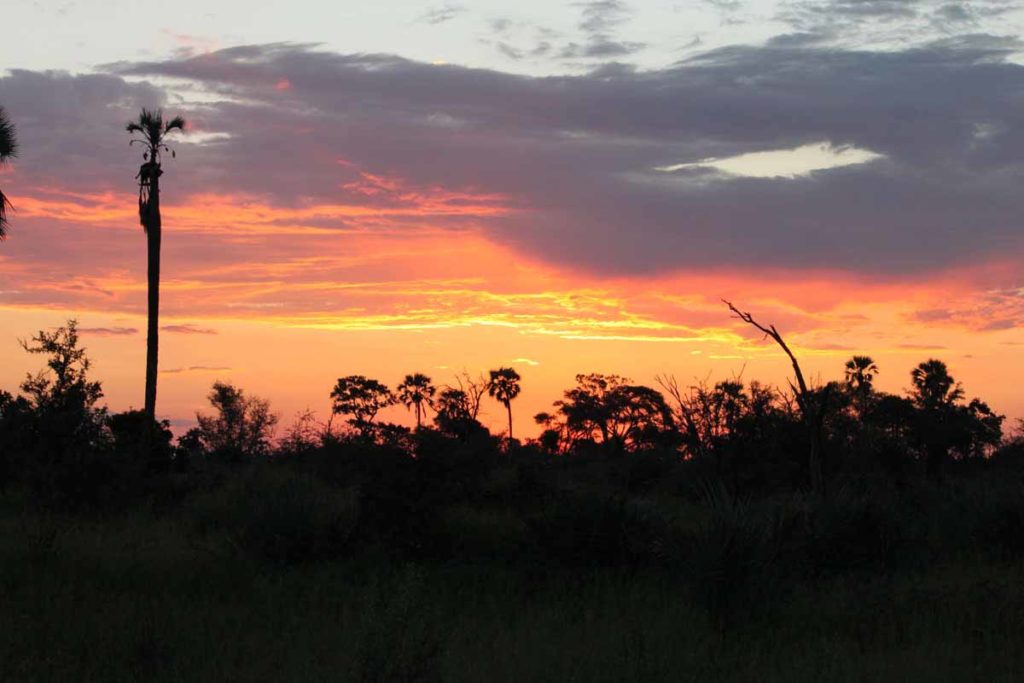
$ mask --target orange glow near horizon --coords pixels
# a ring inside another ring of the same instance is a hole
[[[520,210],[505,196],[435,188],[407,188],[397,179],[363,173],[345,188],[353,203],[272,205],[256,196],[205,194],[165,206],[162,305],[160,415],[184,424],[203,408],[210,384],[219,378],[271,399],[287,425],[294,413],[308,407],[325,416],[329,392],[338,375],[365,374],[395,385],[405,373],[424,372],[443,385],[464,369],[472,373],[511,364],[523,374],[523,393],[514,405],[518,437],[537,433],[530,417],[559,398],[578,372],[614,372],[651,385],[657,373],[675,373],[683,382],[741,376],[785,386],[790,368],[777,349],[728,316],[722,298],[779,327],[812,375],[822,381],[841,377],[843,361],[855,352],[873,355],[881,368],[880,387],[896,392],[907,388],[911,367],[930,356],[945,359],[970,396],[979,396],[1012,419],[1024,416],[1024,401],[1006,375],[1024,348],[1022,331],[998,323],[1020,313],[1020,296],[1008,297],[991,283],[992,272],[1019,268],[1013,262],[898,282],[834,272],[708,270],[644,276],[599,276],[545,263],[487,236],[486,221]],[[132,193],[83,193],[19,188],[16,230],[0,255],[0,345],[6,359],[0,370],[0,388],[11,390],[41,363],[18,349],[16,340],[76,317],[113,411],[141,405],[145,339],[145,247]],[[485,418],[500,430],[504,414],[493,404]],[[405,411],[396,408],[387,418],[412,423]],[[387,206],[373,203],[381,192],[389,195]]]

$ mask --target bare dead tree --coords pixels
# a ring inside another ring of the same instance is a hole
[[[796,385],[790,384],[801,412],[801,416],[808,433],[810,448],[808,463],[811,487],[814,492],[822,494],[824,482],[822,470],[823,440],[822,432],[830,386],[819,392],[814,392],[808,386],[798,360],[773,323],[766,326],[754,319],[751,313],[738,309],[731,301],[723,300],[735,317],[761,331],[767,338],[771,338],[787,355],[792,365],[796,380]]]
[[[751,313],[741,311],[734,306],[730,301],[723,300],[735,316],[744,322],[753,326],[759,330],[766,336],[774,340],[782,349],[790,359],[797,380],[800,396],[806,396],[808,393],[808,388],[797,359],[780,334],[774,325],[765,326],[759,323],[753,318]]]
[[[691,386],[688,391],[683,391],[674,375],[657,375],[655,379],[669,397],[677,421],[685,431],[689,444],[690,455],[702,458],[706,456],[708,440],[701,427],[702,423],[698,416],[702,402],[702,398],[706,393],[706,380],[695,386]]]
[[[473,420],[477,420],[483,398],[487,396],[488,390],[491,382],[481,373],[476,377],[472,377],[465,369],[460,375],[456,376],[457,388],[464,393],[467,398],[467,406],[469,410],[469,415]]]

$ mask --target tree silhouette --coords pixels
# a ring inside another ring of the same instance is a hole
[[[960,385],[951,376],[945,363],[936,359],[930,359],[921,363],[912,370],[911,374],[913,385],[912,397],[919,407],[929,410],[939,409],[943,407],[952,405],[963,397],[963,391]]]
[[[474,421],[478,419],[480,409],[483,397],[487,395],[490,385],[490,381],[481,373],[474,377],[464,370],[462,374],[456,377],[457,387],[450,388],[457,389],[465,395],[466,399],[466,405],[469,412],[469,417]]]
[[[85,349],[78,346],[77,322],[73,319],[52,332],[41,331],[31,339],[33,343],[20,341],[22,348],[29,353],[48,356],[47,364],[48,372],[44,371],[34,376],[29,375],[21,386],[35,408],[43,412],[54,412],[72,409],[91,411],[103,394],[100,382],[88,380],[88,375],[91,365]]]
[[[145,401],[145,412],[151,419],[155,419],[158,363],[159,304],[160,257],[162,228],[160,210],[160,194],[159,179],[162,174],[160,159],[163,151],[171,151],[172,157],[174,153],[165,142],[166,136],[175,131],[184,131],[186,121],[180,116],[165,122],[160,110],[153,111],[143,108],[137,120],[127,123],[126,130],[134,136],[129,144],[138,143],[144,147],[143,162],[136,177],[139,183],[139,218],[147,236],[148,317]]]
[[[439,395],[436,406],[438,415],[451,420],[471,419],[471,415],[468,396],[464,391],[450,387],[442,390]]]
[[[436,414],[434,420],[435,424],[440,431],[448,435],[458,438],[465,438],[471,435],[486,431],[474,416],[473,399],[463,390],[451,387],[445,387],[439,394],[435,403]]]
[[[955,405],[963,398],[963,390],[950,374],[945,363],[936,359],[930,359],[921,363],[911,371],[912,385],[911,398],[920,411],[919,416],[921,423],[917,430],[927,457],[927,472],[931,477],[943,478],[943,470],[951,448],[958,437],[962,426],[962,414]]]
[[[432,384],[431,378],[421,373],[406,375],[403,381],[397,388],[397,398],[404,406],[415,409],[417,429],[422,426],[422,417],[425,413],[427,407],[433,406],[433,398],[436,393],[436,389]]]
[[[831,384],[817,390],[810,389],[806,381],[797,358],[785,341],[781,334],[773,324],[763,325],[753,318],[751,313],[740,310],[729,301],[723,300],[735,317],[759,330],[766,338],[770,338],[780,347],[790,360],[797,382],[796,386],[792,385],[809,437],[810,446],[808,459],[811,488],[815,493],[822,493],[824,489],[823,469],[822,464],[824,445],[823,425],[833,385]]]
[[[380,410],[394,404],[396,399],[387,386],[376,380],[360,375],[339,378],[331,393],[333,414],[351,415],[350,424],[365,433]]]
[[[4,109],[0,106],[0,165],[7,162],[17,154],[17,145],[14,128]],[[11,205],[6,195],[0,189],[0,241],[6,237],[8,225],[7,210]]]
[[[242,390],[228,383],[215,382],[207,399],[216,412],[213,416],[197,413],[198,431],[201,441],[206,450],[235,460],[265,455],[270,452],[274,429],[279,418],[271,412],[269,401],[260,398],[247,396]]]
[[[497,370],[491,370],[488,388],[488,394],[497,400],[505,406],[508,414],[508,423],[509,429],[508,438],[510,444],[512,440],[512,422],[511,401],[517,397],[521,390],[520,382],[522,377],[513,369],[504,367]]]
[[[870,356],[855,355],[845,363],[845,382],[848,388],[858,395],[869,394],[873,388],[873,381],[879,370],[877,365]]]
[[[675,429],[671,412],[661,393],[648,387],[632,384],[630,379],[621,376],[592,373],[576,375],[577,386],[564,392],[564,398],[554,403],[558,415],[540,413],[533,419],[550,431],[557,432],[568,450],[583,442],[601,443],[619,449],[638,449],[659,440],[660,436]],[[555,438],[548,433],[546,440]]]

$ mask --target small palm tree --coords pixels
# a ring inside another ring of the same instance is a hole
[[[512,422],[511,401],[517,397],[521,390],[520,382],[522,377],[512,368],[501,368],[490,372],[490,380],[488,386],[488,394],[497,400],[505,406],[508,414],[508,437],[510,444],[512,440]]]
[[[847,386],[857,394],[869,394],[873,388],[873,381],[880,369],[870,356],[855,355],[845,363],[845,381]]]
[[[186,121],[179,116],[165,122],[161,111],[142,110],[138,119],[128,123],[126,129],[133,137],[129,144],[140,144],[144,147],[143,163],[136,177],[139,183],[139,214],[140,222],[147,236],[148,254],[148,316],[145,403],[145,413],[151,419],[155,419],[158,358],[159,305],[160,257],[162,228],[160,210],[160,194],[159,179],[162,174],[160,159],[163,152],[170,150],[173,158],[174,153],[165,142],[167,135],[175,131],[184,131]]]
[[[17,145],[14,128],[3,108],[0,106],[0,164],[6,163],[17,154]],[[0,189],[0,241],[6,237],[8,225],[7,210],[11,205],[5,194]]]
[[[436,389],[432,384],[431,378],[421,373],[406,375],[403,381],[397,388],[397,397],[406,407],[415,409],[417,429],[422,426],[422,418],[426,412],[426,408],[433,405],[433,398],[436,393]]]
[[[963,389],[949,373],[948,368],[944,362],[936,359],[929,359],[913,369],[911,375],[914,387],[913,392],[913,398],[920,407],[934,410],[953,405],[963,397]]]

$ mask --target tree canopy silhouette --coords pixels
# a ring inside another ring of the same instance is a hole
[[[140,144],[144,148],[142,164],[136,177],[139,185],[138,209],[140,222],[147,236],[148,313],[145,400],[145,412],[151,419],[155,419],[158,367],[159,305],[160,260],[162,232],[160,208],[160,178],[162,174],[161,159],[163,153],[170,150],[172,157],[176,155],[166,142],[167,136],[176,131],[184,131],[187,122],[180,116],[165,121],[160,110],[151,111],[143,108],[137,119],[128,123],[125,129],[133,136],[129,144]]]
[[[363,432],[371,426],[378,412],[382,409],[393,405],[397,400],[387,386],[375,379],[368,378],[362,375],[352,375],[339,378],[331,394],[333,403],[332,408],[334,414],[351,416],[348,423]]]
[[[91,363],[86,354],[86,350],[80,347],[78,341],[77,321],[72,319],[52,332],[42,331],[32,338],[32,343],[22,341],[21,345],[28,353],[48,356],[47,371],[28,376],[21,387],[36,408],[44,412],[63,411],[73,407],[90,411],[103,395],[101,384],[88,378]]]
[[[434,420],[436,426],[441,432],[457,438],[466,438],[472,434],[481,433],[487,431],[476,418],[474,409],[473,400],[465,390],[450,387],[445,387],[439,394],[435,404],[436,414]]]
[[[576,387],[564,392],[564,399],[555,402],[556,414],[541,413],[535,416],[535,421],[558,434],[564,449],[572,449],[577,444],[588,442],[607,444],[618,450],[637,450],[658,441],[661,435],[674,429],[673,416],[661,393],[654,389],[635,384],[625,377],[592,373],[576,375]]]
[[[270,453],[274,429],[279,418],[271,412],[269,402],[261,398],[248,396],[240,389],[228,383],[215,382],[207,399],[216,412],[212,415],[197,413],[198,426],[196,435],[204,447],[210,451],[231,458],[250,458]]]

